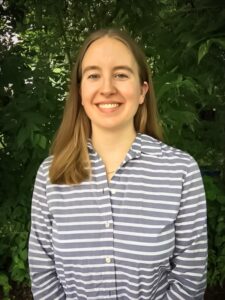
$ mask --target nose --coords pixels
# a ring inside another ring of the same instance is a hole
[[[108,78],[103,78],[102,83],[101,89],[101,93],[102,95],[107,97],[110,96],[115,93],[115,87],[113,81],[113,80],[110,76],[109,78],[107,77]]]

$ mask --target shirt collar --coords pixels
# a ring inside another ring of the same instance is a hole
[[[138,133],[127,155],[130,158],[128,159],[136,158],[140,157],[142,153],[147,154],[151,156],[161,156],[162,154],[161,142],[152,137],[145,134]]]
[[[151,156],[161,156],[162,154],[161,142],[158,140],[150,136],[145,134],[137,133],[136,137],[130,149],[127,154],[127,160],[140,157],[142,153],[147,154]],[[89,139],[87,144],[89,151],[89,153],[95,153],[95,151],[92,144],[91,139]]]

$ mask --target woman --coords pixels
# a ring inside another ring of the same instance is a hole
[[[140,299],[203,299],[206,279],[207,238],[206,231],[206,209],[203,185],[198,166],[191,156],[181,151],[168,146],[161,141],[161,134],[157,119],[157,111],[153,88],[145,58],[138,46],[123,32],[112,29],[97,31],[87,38],[80,52],[72,74],[69,97],[66,105],[62,122],[53,144],[51,156],[42,163],[38,171],[32,200],[32,221],[29,245],[29,263],[34,299],[65,299],[69,300],[98,299]]]

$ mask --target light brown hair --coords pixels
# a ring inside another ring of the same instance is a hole
[[[149,89],[145,97],[144,103],[140,105],[134,118],[134,125],[136,132],[144,133],[161,140],[162,136],[161,128],[159,124],[158,117],[157,106],[150,72],[146,60],[145,56],[137,44],[123,31],[115,29],[102,29],[91,34],[85,41],[77,57],[72,73],[68,98],[65,107],[62,121],[53,142],[50,152],[53,156],[53,160],[49,172],[50,179],[52,183],[65,184],[77,184],[90,178],[91,173],[91,169],[87,146],[87,141],[91,136],[91,125],[81,103],[81,98],[79,93],[80,85],[82,78],[82,61],[89,46],[95,41],[105,36],[119,40],[129,48],[133,55],[138,65],[140,81],[141,85],[146,81],[149,85]]]

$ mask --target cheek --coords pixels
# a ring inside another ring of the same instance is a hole
[[[143,103],[144,98],[140,91],[140,90],[139,86],[135,87],[134,89],[134,87],[131,89],[127,89],[126,93],[126,97],[132,101],[133,103],[138,105]]]
[[[132,84],[126,84],[128,85],[123,85],[123,86],[118,88],[118,89],[123,96],[128,99],[135,100],[135,99],[139,99],[140,93],[139,94],[139,89]]]
[[[95,96],[96,92],[96,88],[93,86],[88,85],[84,83],[82,84],[81,85],[80,91],[81,101],[82,105],[90,104],[93,100]]]

